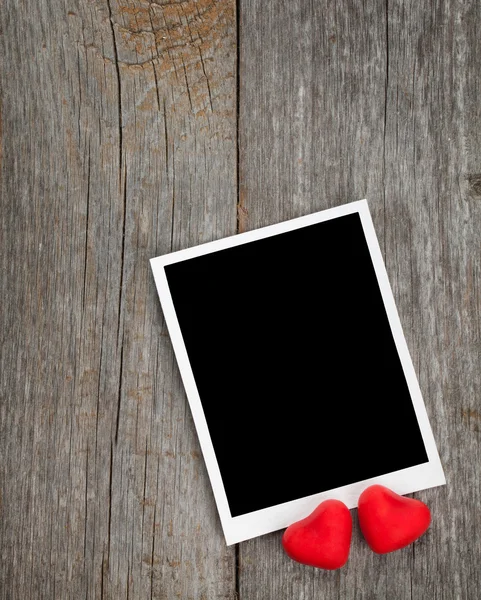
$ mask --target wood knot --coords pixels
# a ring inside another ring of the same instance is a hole
[[[118,50],[121,61],[127,64],[136,61],[140,65],[164,59],[173,60],[179,55],[183,55],[185,64],[190,62],[189,57],[197,59],[200,50],[204,56],[212,53],[214,45],[226,35],[225,29],[231,25],[234,3],[230,1],[226,3],[218,3],[213,0],[193,0],[153,2],[148,3],[143,0],[120,0],[111,15],[111,20],[117,35]]]
[[[480,427],[481,419],[481,414],[478,410],[467,408],[469,409],[462,409],[462,416],[464,421],[469,428],[473,431],[478,433],[481,431]]]
[[[477,173],[475,174],[468,174],[466,177],[469,187],[469,192],[472,196],[477,197],[481,197],[481,173]]]

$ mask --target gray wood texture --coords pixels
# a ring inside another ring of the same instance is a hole
[[[415,494],[432,508],[433,522],[426,535],[410,547],[381,557],[370,552],[356,526],[348,564],[338,572],[326,572],[294,564],[280,550],[281,532],[240,544],[240,597],[250,600],[308,598],[379,599],[475,599],[481,597],[481,542],[478,534],[481,524],[480,454],[481,408],[481,339],[480,335],[481,199],[479,184],[481,168],[481,46],[479,42],[480,2],[447,2],[438,3],[377,1],[367,2],[296,2],[266,3],[256,0],[243,0],[240,15],[240,197],[244,230],[361,198],[368,199],[405,334],[419,380],[447,478],[447,485]]]
[[[1,469],[2,473],[0,599],[139,598],[185,599],[233,598],[235,587],[235,549],[225,546],[206,471],[154,287],[148,259],[158,254],[236,232],[236,18],[234,2],[149,2],[53,0],[25,4],[12,0],[2,4],[2,248]]]
[[[0,299],[0,599],[241,599],[478,599],[481,595],[481,331],[481,46],[478,41],[481,2],[456,0],[428,3],[370,0],[364,3],[315,1],[207,0],[41,0],[29,3],[6,0],[0,4]],[[429,532],[409,548],[384,556],[373,555],[355,526],[350,558],[345,568],[332,573],[298,565],[283,555],[279,532],[226,548],[206,471],[147,260],[153,256],[361,198],[368,199],[407,340],[449,484],[416,494],[434,511]]]

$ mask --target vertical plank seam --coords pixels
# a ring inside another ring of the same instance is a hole
[[[241,17],[240,10],[240,0],[235,0],[236,4],[235,8],[236,20],[236,235],[240,232],[241,227],[240,216],[241,205],[240,184],[240,62],[241,58],[240,43],[240,21]],[[236,600],[240,600],[240,545],[236,543],[235,548],[235,596]]]
[[[86,566],[86,555],[87,533],[87,527],[88,505],[88,480],[89,458],[89,448],[87,444],[86,455],[86,464],[85,479],[84,502],[84,545],[83,543],[84,549],[84,571]]]
[[[385,0],[385,20],[386,52],[385,82],[384,105],[384,119],[383,142],[383,219],[384,241],[384,260],[386,260],[386,140],[387,118],[388,93],[389,81],[389,18],[388,20],[389,12],[389,0]]]
[[[147,467],[148,453],[148,441],[146,436],[145,445],[145,452],[144,471],[143,494],[142,510],[141,527],[141,550],[143,555],[144,543],[144,528],[145,516],[146,494]],[[143,565],[144,567],[143,561],[141,561],[141,575],[142,577]],[[153,568],[153,563],[150,567]]]
[[[241,206],[240,183],[240,101],[240,62],[241,58],[240,45],[240,20],[241,16],[240,9],[240,0],[236,0],[236,184],[237,188],[236,193],[237,198],[236,209],[236,235],[241,231],[241,217],[240,212],[242,208]]]
[[[411,600],[413,600],[413,578],[415,562],[415,544],[412,544],[412,564],[410,576],[410,596]]]
[[[151,560],[150,583],[150,600],[153,600],[153,596],[154,592],[153,593],[154,581],[154,567],[155,545],[155,523],[156,519],[157,503],[154,507],[153,528],[152,533],[151,556]]]
[[[240,561],[240,544],[236,544],[235,547],[235,596],[236,600],[240,600],[240,579],[239,575]]]
[[[101,572],[100,591],[100,600],[103,600],[104,598],[104,564],[105,558],[104,551],[102,551],[102,565]]]
[[[170,248],[172,252],[174,248],[174,238],[175,216],[175,210],[176,198],[175,189],[176,191],[175,184],[175,148],[173,144],[172,149],[172,205],[171,228],[171,233]],[[166,129],[166,136],[167,134],[167,127]]]

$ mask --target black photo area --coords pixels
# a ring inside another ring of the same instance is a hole
[[[217,458],[231,513],[233,517],[429,461],[386,313],[359,215],[355,213],[166,266],[165,270],[171,294]]]

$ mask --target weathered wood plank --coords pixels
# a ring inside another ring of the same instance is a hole
[[[417,494],[433,508],[433,523],[428,533],[411,547],[384,557],[376,556],[367,548],[356,525],[349,562],[340,572],[328,573],[294,564],[283,554],[279,532],[240,545],[240,598],[388,598],[392,600],[412,598],[476,598],[481,590],[480,571],[481,543],[476,533],[481,523],[480,500],[480,284],[480,175],[480,50],[476,30],[480,15],[480,3],[446,2],[429,5],[397,2],[297,2],[268,4],[255,0],[243,0],[240,13],[240,229],[253,228],[364,197],[368,198],[402,322],[448,479],[448,486]]]
[[[200,451],[150,273],[149,257],[236,232],[236,31],[234,2],[209,0],[152,3],[122,0],[54,0],[28,5],[11,1],[2,4],[2,93],[1,298],[1,446],[0,597],[5,600],[32,598],[233,598],[235,594],[235,550],[225,546]]]
[[[234,550],[225,548],[203,462],[148,267],[149,257],[235,232],[235,19],[233,2],[51,1],[28,6],[9,1],[0,6],[2,29],[1,258],[0,503],[0,598],[233,598],[235,594]],[[418,494],[433,507],[434,521],[429,533],[411,548],[382,558],[370,553],[356,528],[350,561],[341,572],[327,573],[297,565],[282,554],[279,532],[240,545],[239,598],[341,597],[346,598],[475,598],[481,588],[479,527],[480,481],[480,240],[481,194],[479,72],[481,61],[476,32],[480,3],[448,2],[427,7],[409,3],[263,3],[247,0],[241,3],[240,146],[239,230],[250,229],[361,197],[368,197],[402,320],[448,478],[448,487]]]
[[[481,486],[480,435],[476,431],[476,417],[480,411],[481,346],[480,341],[481,204],[474,194],[468,178],[481,171],[481,107],[479,102],[481,53],[476,26],[481,16],[481,5],[477,2],[448,2],[435,4],[429,10],[416,4],[394,3],[390,9],[388,114],[393,118],[387,122],[386,145],[386,198],[394,199],[386,205],[386,260],[399,302],[401,316],[424,394],[448,481],[446,488],[424,492],[417,495],[432,506],[434,518],[431,530],[412,550],[411,598],[477,598],[481,592],[481,541],[475,533],[481,525]]]

